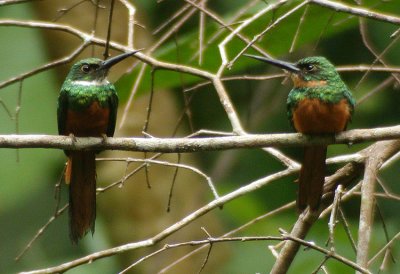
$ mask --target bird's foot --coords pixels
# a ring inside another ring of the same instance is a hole
[[[101,133],[102,141],[103,144],[106,143],[106,142],[108,138],[108,136],[107,135],[103,133],[102,135]]]
[[[77,141],[76,136],[72,133],[70,133],[69,136],[72,140],[73,143],[76,143]]]
[[[149,138],[156,138],[154,136],[144,131],[142,131],[142,135],[143,133],[144,137]]]

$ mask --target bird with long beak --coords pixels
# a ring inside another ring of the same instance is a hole
[[[294,85],[287,98],[287,112],[289,120],[291,124],[297,132],[310,135],[327,134],[335,134],[344,131],[354,112],[355,101],[351,92],[341,78],[333,64],[324,57],[310,57],[304,58],[295,63],[291,63],[283,61],[271,59],[259,56],[244,54],[247,56],[273,65],[281,68],[289,72]],[[327,147],[326,145],[311,145],[305,147],[303,160],[299,178],[299,186],[297,202],[298,209],[302,211],[309,206],[311,210],[316,210],[319,208],[322,195],[325,176]]]
[[[72,66],[63,84],[59,95],[57,112],[58,120],[58,130],[60,135],[72,135],[78,137],[100,137],[113,136],[115,128],[116,122],[118,103],[118,97],[114,85],[107,80],[107,75],[110,68],[121,61],[130,56],[134,55],[138,51],[135,51],[119,55],[104,61],[97,58],[90,58],[79,61]],[[76,244],[90,229],[94,234],[96,213],[96,177],[95,154],[99,151],[76,151],[66,150],[65,153],[68,157],[67,167],[65,173],[65,180],[69,187],[69,198],[70,238]]]

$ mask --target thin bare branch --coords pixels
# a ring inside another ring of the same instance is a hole
[[[334,1],[324,0],[308,0],[308,2],[328,8],[332,9],[339,12],[343,12],[367,18],[386,22],[394,24],[400,25],[400,17],[398,17],[382,13],[375,12],[366,8],[356,7],[338,2]]]
[[[60,272],[64,272],[70,269],[83,264],[90,263],[96,260],[129,251],[140,248],[151,246],[159,242],[175,232],[181,229],[208,212],[232,200],[254,191],[280,178],[293,174],[296,171],[291,169],[286,169],[255,181],[223,196],[218,199],[214,200],[183,218],[178,222],[170,226],[156,235],[148,239],[142,241],[130,243],[109,249],[97,252],[91,254],[55,267],[25,272],[25,274],[53,273]]]
[[[351,267],[356,270],[360,271],[362,273],[373,274],[368,269],[361,267],[357,264],[344,257],[341,256],[329,250],[327,250],[318,246],[313,243],[308,242],[296,237],[291,236],[290,234],[284,233],[281,235],[286,239],[293,241],[304,246],[306,246],[325,254],[327,256],[335,259]],[[283,272],[270,272],[273,273],[285,273]]]
[[[353,144],[361,142],[396,139],[400,138],[400,126],[395,126],[391,127],[367,129],[359,129],[351,130],[332,136],[309,136],[298,133],[276,134],[247,134],[238,136],[191,138],[114,138],[110,137],[105,140],[103,138],[89,137],[80,137],[72,138],[68,136],[36,135],[0,135],[0,148],[54,148],[72,150],[95,149],[108,150],[106,149],[132,151],[173,153],[184,152],[215,151],[220,150],[246,148],[274,147],[277,146],[296,146],[328,144]]]

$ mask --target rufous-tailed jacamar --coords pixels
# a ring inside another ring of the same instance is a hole
[[[69,135],[79,137],[100,137],[113,136],[116,123],[118,101],[118,97],[114,85],[107,80],[107,75],[110,68],[114,65],[137,52],[124,53],[104,61],[97,58],[90,58],[82,60],[74,64],[71,69],[62,86],[58,100],[58,107],[57,111],[58,121],[58,130],[60,135]],[[69,187],[69,201],[70,235],[71,240],[75,243],[81,238],[90,230],[94,233],[96,213],[96,186],[95,151],[79,151],[68,150],[64,151],[68,158],[65,174],[65,180]]]
[[[287,98],[287,105],[288,117],[290,122],[296,131],[306,134],[312,135],[317,134],[335,134],[345,130],[348,123],[354,111],[355,101],[351,92],[341,78],[333,64],[324,57],[310,57],[304,58],[293,64],[287,62],[251,55],[246,56],[266,62],[289,71],[294,85]],[[311,210],[317,210],[319,207],[323,190],[325,174],[327,147],[326,145],[314,145],[312,146],[306,146],[304,150],[304,157],[299,178],[299,188],[297,202],[298,209],[302,211],[309,206]]]

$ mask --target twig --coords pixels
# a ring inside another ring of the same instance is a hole
[[[81,44],[78,48],[69,55],[47,64],[20,75],[15,77],[13,77],[0,83],[0,89],[1,89],[9,85],[23,80],[29,77],[39,73],[63,64],[67,63],[71,61],[83,51],[89,44],[89,42],[84,42],[86,43]]]
[[[361,104],[367,99],[379,92],[383,90],[387,87],[393,84],[394,80],[395,79],[391,76],[389,76],[389,77],[380,83],[374,88],[369,91],[369,92],[359,99],[358,99],[356,104],[357,106]]]
[[[384,233],[386,241],[389,242],[390,240],[389,232],[388,231],[384,217],[382,211],[380,209],[378,202],[376,202],[376,207],[378,215],[379,218],[382,224],[382,226]],[[394,257],[393,256],[390,248],[388,249],[387,249],[386,253],[389,253],[389,255],[393,262],[395,261]]]
[[[162,24],[155,28],[155,30],[151,33],[154,35],[158,34],[160,32],[174,20],[180,16],[187,10],[191,7],[189,4],[187,4],[185,5],[172,15],[169,19],[165,20]]]
[[[323,29],[322,29],[320,34],[314,46],[313,50],[314,52],[317,48],[323,36],[323,35],[327,30],[333,19],[334,18],[335,12],[331,12],[331,14],[328,19]]]
[[[159,242],[175,232],[179,230],[208,212],[230,201],[262,187],[280,178],[293,174],[296,170],[286,169],[255,181],[210,202],[206,205],[193,212],[178,222],[170,226],[156,235],[146,240],[125,244],[120,246],[97,252],[91,254],[55,267],[25,272],[25,274],[33,274],[46,273],[63,272],[80,265],[88,263],[103,258],[140,248],[151,246]],[[243,241],[243,236],[239,238]]]
[[[128,10],[128,23],[127,42],[127,46],[132,49],[134,49],[134,42],[135,36],[134,37],[135,18],[136,8],[134,7],[132,3],[126,0],[119,0]]]
[[[204,42],[206,18],[204,13],[200,11],[199,16],[199,51],[198,49],[199,54],[199,58],[198,62],[200,66],[201,64],[202,66],[203,60]],[[204,8],[206,2],[204,2],[200,5]]]
[[[113,12],[114,8],[115,0],[111,0],[110,7],[109,18],[108,23],[107,36],[106,41],[105,50],[103,54],[104,59],[106,59],[110,56],[109,53],[109,47],[111,36],[111,30],[112,24]]]
[[[324,265],[328,260],[331,257],[328,255],[326,256],[325,256],[323,260],[321,262],[317,267],[316,270],[311,273],[312,274],[318,274],[319,270],[321,269],[325,269]],[[325,270],[324,272],[326,272]]]
[[[383,162],[381,156],[383,150],[393,149],[390,146],[387,148],[382,145],[378,147],[372,147],[369,153],[369,157],[366,162],[366,166],[361,191],[362,191],[361,200],[360,217],[358,234],[357,255],[357,264],[363,267],[368,267],[368,259],[370,242],[374,216],[374,207],[375,203],[374,194],[376,182],[377,173],[379,169]],[[389,142],[381,142],[383,145],[387,143],[389,146]],[[375,150],[379,148],[380,151]]]
[[[164,247],[146,256],[144,256],[119,273],[120,274],[126,273],[129,270],[140,263],[158,254],[167,250],[179,247],[186,246],[194,246],[207,244],[211,244],[224,242],[239,242],[256,241],[281,240],[285,239],[281,237],[271,236],[258,237],[256,236],[254,237],[246,237],[216,238],[209,238],[202,240],[186,242],[171,244],[165,244]]]
[[[330,217],[328,224],[329,232],[329,239],[328,241],[332,252],[334,252],[335,248],[334,237],[335,229],[337,222],[337,213],[340,208],[340,203],[342,192],[342,185],[339,185],[336,189]]]
[[[22,81],[21,79],[18,90],[17,103],[15,110],[15,133],[18,135],[20,132],[20,113],[22,101],[23,79]],[[18,149],[17,151],[17,162],[19,162],[20,158],[20,154]]]
[[[254,38],[232,59],[229,63],[228,67],[232,67],[232,66],[241,55],[251,46],[255,43],[269,31],[274,28],[282,21],[298,10],[302,8],[303,6],[307,5],[307,1],[304,1],[299,4],[278,18],[271,24],[265,29],[260,33],[254,36]],[[283,2],[279,1],[275,4]]]
[[[223,69],[227,63],[226,53],[224,48],[227,42],[229,42],[232,38],[236,36],[245,42],[248,43],[251,41],[244,36],[240,32],[244,27],[251,23],[251,19],[250,19],[243,22],[242,25],[230,33],[218,47],[220,48],[221,57],[222,61],[222,65],[219,70],[218,75],[220,76]],[[212,19],[228,29],[232,31],[232,28],[224,23],[219,17],[212,13],[208,10],[204,9],[201,5],[195,3],[189,0],[183,0],[186,2],[195,7],[206,14]],[[270,7],[257,13],[257,16],[252,16],[252,18],[258,17],[270,10]],[[271,8],[276,8],[288,0],[281,0],[277,3],[273,4]],[[255,49],[265,55],[266,54],[261,48],[254,46],[254,50]]]
[[[184,153],[206,151],[214,151],[230,149],[270,147],[283,146],[298,146],[332,144],[353,144],[362,142],[397,139],[400,138],[400,126],[394,126],[392,127],[350,130],[333,136],[309,136],[298,133],[268,134],[245,134],[241,136],[233,136],[194,138],[135,138],[120,137],[116,138],[110,137],[105,140],[103,138],[89,137],[75,137],[74,141],[70,136],[34,135],[0,135],[0,148],[48,148],[70,150],[81,150],[85,149],[100,150],[118,150],[144,152]],[[349,159],[354,159],[351,155]]]
[[[328,193],[335,189],[339,182],[345,186],[350,183],[359,176],[363,169],[358,166],[354,163],[350,163],[340,169],[334,174],[326,179],[324,187],[324,193]],[[360,153],[368,156],[369,157],[374,157],[378,163],[393,156],[400,148],[400,143],[399,139],[394,141],[381,141],[365,149]],[[271,273],[275,274],[286,273],[288,270],[293,260],[297,253],[300,246],[298,242],[286,242],[285,245],[281,251],[278,258],[273,267]],[[291,236],[304,239],[313,224],[318,218],[318,217],[327,205],[323,203],[325,205],[316,212],[312,211],[305,211],[300,215],[291,232]],[[364,248],[365,244],[368,240],[363,240],[364,245],[360,245],[360,241],[357,249],[359,252],[358,257],[360,253],[360,248]],[[324,194],[323,201],[330,197]],[[367,265],[360,265],[364,268]],[[359,262],[357,259],[357,263],[359,266]]]
[[[156,160],[151,158],[149,159],[145,159],[123,158],[99,158],[96,160],[101,161],[123,161],[128,163],[135,162],[143,163],[147,164],[150,163],[155,164],[172,167],[186,169],[191,171],[199,175],[204,178],[207,182],[213,194],[215,199],[219,199],[219,196],[213,183],[211,178],[208,176],[203,172],[197,168],[192,166],[179,163],[172,163],[164,161]]]
[[[198,274],[200,274],[205,267],[207,263],[210,256],[212,250],[213,244],[214,243],[210,242],[208,250],[205,258],[198,272]],[[208,238],[212,238],[211,236],[204,227],[201,227],[201,229],[205,232],[208,237]]]
[[[220,237],[229,237],[249,227],[262,220],[264,220],[269,217],[273,216],[283,211],[294,207],[295,203],[296,202],[291,202],[260,216],[240,226],[239,227],[224,234]],[[202,250],[207,247],[207,245],[203,245],[182,257],[161,270],[159,272],[160,274],[166,272],[171,268],[194,255]]]
[[[295,45],[297,41],[300,30],[303,24],[309,8],[309,6],[306,6],[303,13],[301,17],[298,25],[293,39],[292,42],[291,46],[289,50],[289,53],[292,53],[294,50]]]
[[[61,214],[68,208],[68,204],[67,204],[56,212],[47,222],[47,223],[40,228],[35,235],[21,252],[15,259],[17,262],[32,246],[32,245],[36,240],[38,238],[42,235],[51,223]]]
[[[171,203],[173,195],[173,191],[175,186],[176,179],[179,171],[179,167],[177,166],[176,166],[174,171],[172,180],[168,197],[167,210],[167,212],[170,212],[171,208]],[[179,152],[177,155],[178,159],[177,160],[177,164],[180,164],[181,159],[181,155]]]
[[[400,17],[398,17],[386,14],[375,12],[366,8],[356,7],[346,4],[340,3],[340,2],[325,0],[308,0],[308,2],[314,4],[318,5],[334,10],[338,12],[343,12],[367,18],[390,23],[400,25]]]
[[[92,33],[95,34],[97,29],[98,22],[99,16],[99,2],[102,0],[95,0],[95,8],[94,6],[95,11],[94,15],[93,24]],[[92,45],[91,50],[91,56],[94,57],[95,55],[95,45]]]
[[[128,112],[131,108],[133,101],[134,98],[137,93],[138,89],[142,79],[143,79],[144,73],[147,67],[147,64],[142,64],[139,70],[139,72],[133,87],[131,91],[127,102],[125,106],[124,111],[122,116],[121,121],[119,125],[119,129],[121,129],[125,123],[126,120],[128,116]]]
[[[364,268],[344,257],[339,255],[336,253],[318,246],[313,243],[308,242],[296,237],[291,236],[290,234],[284,233],[281,235],[286,239],[293,241],[304,246],[306,246],[316,250],[324,254],[329,257],[333,258],[351,267],[356,270],[360,271],[362,273],[368,273],[372,274],[368,269]],[[282,272],[270,272],[273,273],[284,273]]]
[[[145,134],[147,134],[148,128],[149,125],[151,112],[153,103],[154,89],[155,74],[156,70],[152,68],[151,73],[151,84],[149,100],[146,111],[146,119],[145,119],[142,131]],[[150,190],[151,186],[149,176],[149,164],[147,164],[144,166],[145,170],[145,176],[147,185]],[[147,152],[144,152],[144,158],[147,158]]]
[[[41,0],[1,0],[0,2],[0,6],[10,5],[19,4],[27,2],[38,1],[43,1]]]
[[[369,260],[367,265],[369,266],[370,265],[384,252],[392,246],[394,242],[400,238],[400,232],[399,232],[383,247]]]
[[[349,225],[345,217],[343,210],[340,207],[339,210],[339,214],[340,220],[341,220],[344,227],[346,233],[349,239],[351,245],[356,255],[357,251],[356,244],[351,232]]]

